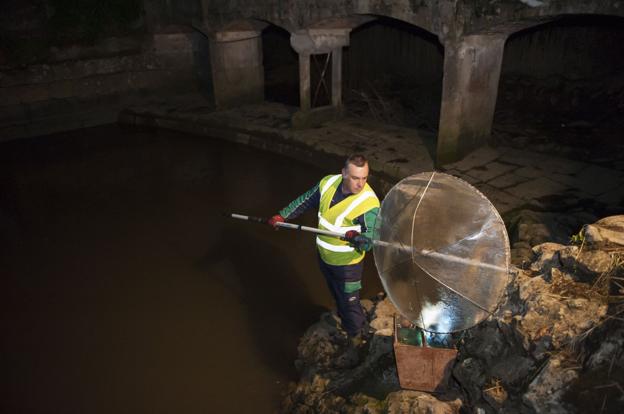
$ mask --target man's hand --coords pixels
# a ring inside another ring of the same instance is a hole
[[[368,237],[361,235],[358,231],[350,230],[345,233],[344,239],[353,247],[360,252],[365,251],[370,251],[372,247],[372,241]]]
[[[344,237],[345,241],[349,242],[350,244],[358,235],[359,237],[360,233],[354,230],[350,230],[346,232]]]
[[[279,223],[284,223],[285,221],[285,219],[279,214],[273,216],[266,222],[276,230],[280,227],[276,224]]]

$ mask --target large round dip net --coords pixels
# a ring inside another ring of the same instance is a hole
[[[502,219],[490,201],[480,192],[465,181],[447,174],[436,172],[425,172],[405,178],[394,186],[383,200],[375,227],[373,251],[378,272],[389,298],[403,315],[419,328],[436,333],[452,333],[472,327],[489,316],[497,307],[508,281],[510,257],[508,236]]]

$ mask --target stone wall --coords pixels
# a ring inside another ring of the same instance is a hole
[[[624,18],[609,18],[605,16],[583,16],[578,18],[572,18],[540,26],[514,34],[506,41],[502,70],[503,74],[544,78],[555,75],[562,75],[570,79],[598,78],[624,69]]]
[[[57,50],[58,60],[46,63],[37,63],[19,67],[3,67],[0,71],[0,141],[33,136],[115,122],[120,109],[132,102],[170,92],[178,93],[197,89],[193,65],[193,51],[190,32],[176,31],[137,38],[105,39],[96,46],[74,46]]]

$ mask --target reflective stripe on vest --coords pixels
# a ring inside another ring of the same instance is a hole
[[[319,221],[319,225],[323,227],[327,230],[339,233],[344,234],[348,231],[352,230],[354,231],[361,232],[362,230],[360,225],[351,226],[345,227],[338,226],[331,223],[324,218],[319,211],[318,215]]]
[[[366,191],[357,196],[357,197],[348,207],[343,213],[338,216],[335,222],[335,226],[341,226],[344,219],[347,215],[368,198],[375,197],[375,193],[371,191]]]
[[[339,175],[332,176],[326,183],[320,191],[320,197],[322,197],[325,192],[335,183],[335,181],[341,177],[340,173]]]
[[[374,208],[378,208],[380,203],[371,187],[366,183],[361,193],[348,195],[342,200],[332,206],[331,202],[337,191],[341,191],[342,175],[330,175],[323,178],[319,185],[320,198],[318,216],[318,228],[331,231],[343,235],[350,230],[362,232],[362,226],[354,220]],[[319,235],[317,239],[317,247],[322,260],[331,265],[348,265],[360,262],[364,257],[365,253],[355,249],[345,241],[335,237]]]
[[[326,242],[317,237],[316,240],[317,245],[318,245],[328,250],[335,252],[350,252],[354,251],[354,248],[348,245],[334,245]]]

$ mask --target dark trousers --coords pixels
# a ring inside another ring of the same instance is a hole
[[[348,293],[348,282],[361,282],[363,267],[363,262],[352,265],[336,266],[325,263],[319,256],[318,259],[320,269],[326,280],[329,289],[334,299],[337,306],[337,312],[342,322],[342,326],[349,336],[355,336],[361,332],[367,322],[360,301],[360,291],[356,290]]]

